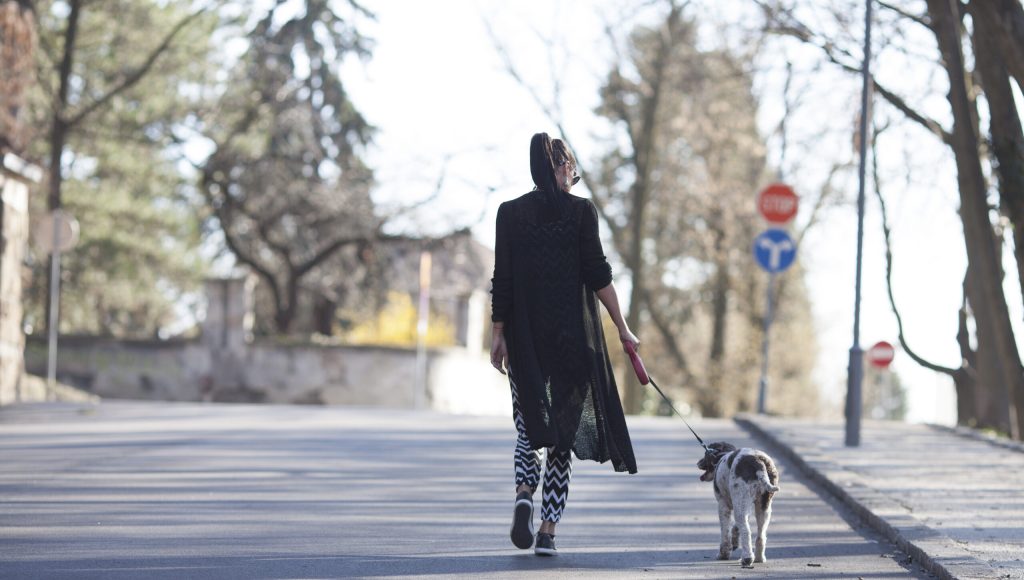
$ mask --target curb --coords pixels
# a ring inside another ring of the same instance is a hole
[[[932,424],[927,424],[927,426],[935,430],[983,442],[988,443],[994,446],[1024,453],[1024,443],[1018,442],[999,436],[993,435],[971,428],[962,426],[952,427],[944,425]]]
[[[734,417],[735,422],[753,436],[767,442],[781,452],[782,456],[793,463],[806,477],[820,485],[864,522],[910,556],[916,564],[942,580],[999,578],[999,572],[955,545],[953,541],[939,532],[926,526],[907,513],[907,510],[882,494],[869,488],[856,474],[826,460],[806,459],[799,454],[788,444],[759,424],[749,414]],[[948,555],[932,555],[928,547],[942,548]],[[841,479],[846,486],[838,484]],[[885,513],[888,517],[878,514]]]

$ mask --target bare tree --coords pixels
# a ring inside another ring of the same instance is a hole
[[[960,311],[960,331],[957,338],[963,352],[963,365],[958,370],[929,364],[920,357],[913,357],[923,365],[952,375],[957,386],[960,422],[993,427],[1019,438],[1024,414],[1024,378],[1002,286],[1001,233],[994,229],[988,199],[988,189],[982,164],[994,149],[996,174],[1000,180],[1001,209],[1014,224],[1015,241],[1023,230],[1020,169],[1021,147],[1020,121],[1010,93],[1008,77],[1015,75],[1020,49],[1019,36],[1021,17],[1020,0],[963,3],[956,0],[928,0],[926,13],[917,15],[885,1],[878,3],[899,21],[927,29],[937,41],[939,58],[932,59],[949,80],[948,98],[955,123],[949,130],[914,107],[908,100],[875,80],[874,89],[884,101],[910,121],[920,125],[949,146],[956,160],[961,218],[969,264],[965,279],[966,304]],[[781,3],[755,0],[764,10],[771,29],[820,48],[827,60],[854,74],[860,72],[856,57],[827,35],[812,29]],[[965,65],[963,17],[970,14],[974,20],[973,39],[975,70],[969,71]],[[991,142],[983,141],[978,123],[977,95],[983,95],[989,107],[991,122]],[[971,353],[965,336],[967,312],[976,320],[978,350]],[[1024,281],[1024,244],[1016,243],[1019,280]],[[973,84],[980,79],[981,92]]]
[[[646,339],[645,351],[659,363],[659,372],[672,370],[687,397],[706,415],[721,415],[752,407],[756,394],[765,276],[746,274],[756,270],[749,247],[760,223],[753,201],[754,192],[770,178],[765,159],[766,147],[756,125],[757,106],[749,64],[753,55],[697,49],[697,24],[683,14],[690,3],[663,2],[661,15],[647,25],[637,25],[615,56],[602,83],[598,115],[608,120],[615,131],[596,163],[583,162],[585,180],[631,282],[628,323]],[[809,380],[814,347],[779,362],[780,392],[799,393],[794,399],[812,400],[816,392]],[[520,75],[506,52],[502,52],[511,75],[522,83],[567,139],[571,140],[557,114],[560,107],[543,99]],[[792,292],[795,303],[783,310],[780,327],[810,323],[806,293]],[[629,373],[625,373],[623,400],[627,412],[641,412],[647,394]],[[620,40],[609,25],[608,44],[617,47]],[[796,286],[803,287],[798,270],[791,276]],[[777,408],[792,412],[798,405]],[[813,413],[813,403],[803,409]]]
[[[1004,26],[1024,17],[1020,2],[974,2],[967,6],[974,25],[972,37],[975,60],[975,72],[989,109],[989,157],[998,185],[1001,209],[1015,227],[1011,228],[1019,282],[1024,289],[1024,135],[1018,110],[1012,94],[1009,64],[1019,57],[1020,45],[1009,41],[1013,36]],[[1013,367],[1013,358],[1003,361],[1017,377],[1017,382],[1006,384],[1007,393],[997,390],[990,409],[1001,416],[1016,410],[1016,417],[1008,417],[1009,432],[1016,430],[1019,439],[1024,433],[1024,382],[1021,378],[1022,369]],[[1017,76],[1018,83],[1024,76]],[[996,242],[1001,242],[1001,234]]]

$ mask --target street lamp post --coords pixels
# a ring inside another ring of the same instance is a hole
[[[871,47],[871,30],[872,0],[866,0],[864,51],[862,69],[862,91],[859,136],[859,153],[860,157],[859,174],[857,248],[853,344],[849,351],[848,384],[846,408],[845,446],[856,447],[860,445],[860,428],[862,408],[863,352],[860,346],[860,307],[861,297],[865,190],[866,157],[867,151],[867,131],[871,85],[870,69]]]

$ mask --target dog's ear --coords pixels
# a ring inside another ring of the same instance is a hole
[[[708,445],[709,449],[720,455],[728,452],[736,450],[736,447],[729,443],[722,441],[714,442]]]

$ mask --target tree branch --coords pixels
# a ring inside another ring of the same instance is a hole
[[[272,223],[288,212],[288,207],[284,205],[277,210],[272,212],[268,215],[260,218],[246,211],[244,207],[239,207],[240,211],[251,219],[256,222],[258,231],[260,235],[261,240],[284,261],[287,266],[291,267],[292,264],[290,248],[277,242],[272,239],[270,231],[270,227]],[[234,205],[234,201],[228,194],[223,197],[230,204]]]
[[[578,152],[560,118],[554,110],[543,101],[537,91],[527,84],[516,68],[506,48],[494,31],[489,21],[484,19],[485,27],[502,61],[506,71],[531,97],[546,117],[553,123],[570,150]],[[622,247],[623,240],[621,228],[617,227],[608,214],[604,203],[591,186],[588,178],[589,170],[583,169],[583,163],[577,154],[577,164],[581,169],[581,180],[593,194],[592,200],[601,217],[609,227],[616,249]],[[623,119],[629,128],[629,116],[623,115]],[[632,130],[628,129],[631,139],[633,138]]]
[[[409,214],[421,208],[430,204],[439,198],[443,190],[444,184],[447,178],[448,167],[454,155],[451,153],[446,153],[443,157],[439,174],[434,186],[433,191],[424,198],[408,205],[403,205],[394,210],[384,214],[382,219],[386,222]]]
[[[491,39],[501,59],[506,71],[521,87],[525,89],[544,114],[556,124],[564,137],[564,131],[562,131],[561,123],[556,114],[549,105],[545,103],[536,90],[525,81],[516,68],[506,47],[497,36],[489,20],[485,19],[484,24],[488,35]]]
[[[145,76],[155,63],[158,58],[169,48],[174,38],[191,22],[207,11],[209,7],[204,7],[190,14],[177,23],[171,31],[148,56],[142,65],[123,78],[121,82],[104,95],[74,115],[68,118],[68,126],[72,127],[103,106],[116,96],[135,85]]]
[[[792,37],[818,48],[823,52],[828,60],[848,72],[862,74],[862,67],[852,65],[841,59],[837,53],[842,52],[847,57],[851,56],[828,40],[822,39],[808,27],[798,20],[790,12],[785,14],[787,21],[781,21],[779,12],[761,0],[754,0],[762,9],[770,22],[769,31]],[[909,106],[905,100],[878,83],[872,74],[871,80],[873,89],[894,107],[910,119],[919,124],[938,137],[947,145],[952,145],[952,135],[942,127],[940,123],[918,112]]]
[[[226,245],[240,262],[251,268],[268,283],[276,304],[280,304],[280,291],[279,286],[275,277],[268,269],[260,265],[257,260],[244,251],[234,238],[228,228],[224,226],[223,220],[221,220]]]
[[[949,146],[952,146],[953,140],[952,134],[944,129],[938,122],[921,114],[909,107],[903,99],[874,82],[873,76],[872,79],[872,85],[879,94],[894,107],[902,112],[910,119],[916,122],[938,137],[944,143]]]
[[[642,293],[643,300],[647,306],[646,310],[649,314],[656,327],[661,335],[669,353],[675,361],[683,376],[682,382],[686,384],[694,384],[694,379],[687,360],[684,354],[678,345],[676,338],[664,317],[661,316],[660,309],[652,303],[650,290],[644,289]]]
[[[881,183],[877,165],[877,138],[879,131],[875,130],[871,145],[872,155],[872,170],[875,192],[880,204],[883,230],[886,252],[886,282],[887,292],[892,310],[896,318],[898,327],[898,339],[905,352],[916,362],[925,368],[951,376],[955,376],[961,370],[943,366],[927,361],[910,348],[905,336],[902,318],[896,305],[893,290],[892,282],[893,260],[891,246],[891,231],[888,224],[887,209],[884,198],[881,192]]]
[[[294,270],[296,277],[301,277],[328,258],[345,245],[356,243],[364,243],[372,241],[370,237],[364,236],[338,238],[323,247],[309,259],[297,266]]]
[[[903,17],[911,20],[931,30],[933,29],[930,21],[926,15],[914,15],[901,8],[883,0],[875,0],[877,5],[894,12]]]

